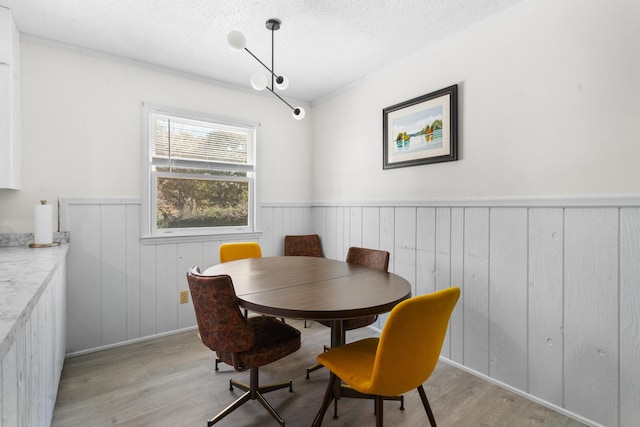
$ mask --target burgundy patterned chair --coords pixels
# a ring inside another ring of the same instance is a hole
[[[258,383],[258,372],[260,367],[280,359],[298,350],[301,344],[300,331],[269,316],[260,316],[245,318],[240,310],[231,277],[226,275],[212,276],[201,276],[198,266],[194,266],[187,273],[187,277],[201,339],[206,346],[217,353],[217,358],[234,367],[236,371],[250,370],[250,385],[230,380],[230,391],[235,386],[246,392],[233,403],[213,418],[208,421],[208,427],[214,424],[249,400],[258,400],[281,426],[285,425],[284,421],[264,398],[263,393],[288,387],[292,392],[292,382],[260,387]]]
[[[323,254],[319,235],[315,234],[311,235],[286,235],[284,242],[284,256],[298,256],[319,257],[323,257]],[[307,322],[305,319],[304,324],[305,329],[307,326]]]
[[[322,249],[319,236],[320,235],[315,234],[311,235],[289,235],[285,236],[284,245],[284,256],[300,256],[319,257],[323,257]]]
[[[356,247],[350,247],[347,254],[346,262],[350,264],[355,264],[383,271],[388,271],[388,267],[390,254],[386,251],[371,249]],[[373,315],[352,319],[347,319],[343,321],[342,342],[346,343],[345,337],[346,331],[361,328],[373,324],[377,319],[377,315]],[[309,379],[309,373],[323,367],[319,363],[307,369],[306,378]],[[318,322],[328,327],[331,327],[331,321],[319,320]],[[328,350],[327,345],[324,350]]]

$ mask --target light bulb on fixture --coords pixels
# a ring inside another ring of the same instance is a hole
[[[241,32],[237,31],[231,31],[227,37],[227,41],[232,50],[237,51],[241,51],[245,49],[246,44],[246,40],[244,36]]]
[[[298,120],[302,120],[305,116],[305,110],[301,107],[295,107],[292,112],[294,119]]]
[[[267,86],[267,82],[268,82],[267,78],[264,74],[260,73],[256,73],[252,75],[251,80],[251,84],[254,89],[260,91],[264,90]]]
[[[278,75],[274,73],[274,32],[280,28],[281,22],[279,19],[273,18],[266,21],[266,28],[271,31],[272,41],[272,58],[271,69],[266,65],[249,50],[246,46],[246,40],[243,34],[238,31],[231,31],[227,37],[227,41],[231,49],[235,51],[245,50],[252,56],[263,66],[268,70],[271,75],[271,87],[268,86],[268,78],[264,74],[258,73],[252,75],[251,80],[251,84],[254,89],[261,91],[267,89],[289,107],[292,111],[294,118],[301,121],[305,116],[305,112],[303,108],[299,107],[294,107],[276,93],[275,89],[282,90],[288,89],[289,81],[287,77],[282,75]]]
[[[289,81],[287,77],[285,76],[278,76],[275,81],[276,87],[280,90],[285,90],[287,89],[289,85]]]

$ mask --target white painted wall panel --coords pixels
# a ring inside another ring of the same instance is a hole
[[[395,210],[395,227],[394,236],[395,234],[394,249],[389,251],[395,255],[394,264],[394,272],[403,277],[411,283],[413,295],[417,295],[416,282],[416,208],[410,207],[397,207]]]
[[[342,260],[346,259],[346,251],[348,248],[349,243],[348,238],[348,234],[345,235],[345,229],[344,225],[345,219],[345,211],[349,212],[347,207],[336,207],[336,216],[335,220],[336,228],[336,238],[335,255],[335,259]]]
[[[157,305],[158,301],[157,295],[158,291],[157,280],[158,272],[156,267],[157,263],[156,254],[156,245],[141,245],[141,267],[140,296],[140,337],[152,336],[158,333]]]
[[[565,400],[566,408],[608,426],[618,425],[619,417],[618,300],[618,209],[594,208],[590,209],[567,209],[565,215]]]
[[[433,291],[455,286],[451,281],[451,208],[435,208],[434,231],[434,264],[435,262],[433,274],[434,286]],[[442,349],[441,356],[451,359],[451,320],[446,334]]]
[[[395,246],[395,209],[391,207],[380,207],[380,249],[385,250],[390,252],[389,271],[391,272],[395,272],[395,262],[396,258],[394,250]],[[388,315],[389,314],[383,314],[378,316],[378,328],[382,329]]]
[[[349,247],[355,246],[358,247],[363,247],[363,232],[362,217],[363,213],[361,207],[351,207],[350,210],[350,215],[349,226],[350,230]]]
[[[272,233],[270,239],[270,247],[266,249],[266,254],[271,255],[278,255],[283,253],[284,249],[284,244],[282,239],[278,238],[278,236],[283,236],[286,234],[285,230],[284,217],[285,207],[274,207],[272,217],[272,225],[271,229]]]
[[[620,417],[622,426],[634,426],[640,419],[640,208],[622,208],[620,214],[620,338]]]
[[[275,243],[272,236],[274,235],[273,230],[273,209],[262,209],[261,222],[261,230],[263,234],[260,239],[260,243],[263,254],[268,253],[270,254],[275,252]]]
[[[187,281],[186,274],[190,267],[194,265],[198,265],[202,268],[206,268],[211,265],[210,262],[206,263],[204,261],[205,254],[202,242],[178,243],[177,252],[177,291],[174,297],[179,303],[179,291],[185,291],[189,292],[189,287]],[[187,304],[178,304],[178,315],[177,328],[181,329],[193,326],[196,322],[195,312],[193,306],[191,297],[189,293],[189,300]],[[209,260],[211,254],[207,253],[206,256]]]
[[[336,223],[336,211],[335,207],[319,207],[312,210],[313,214],[313,232],[319,234],[324,256],[326,257],[333,258],[335,253]]]
[[[435,232],[436,228],[435,212],[435,208],[425,208],[421,207],[416,210],[415,241],[415,273],[416,277],[415,282],[416,294],[425,294],[435,291],[436,259],[436,236]]]
[[[141,297],[140,293],[141,273],[141,250],[139,238],[140,234],[140,205],[136,204],[126,204],[125,227],[125,240],[126,266],[126,298],[127,340],[137,338],[141,336],[140,311]]]
[[[74,262],[69,263],[68,274],[69,285],[68,295],[67,351],[72,352],[88,348],[95,348],[102,345],[102,338],[101,313],[102,309],[100,284],[101,276],[100,229],[100,204],[92,205],[77,205],[69,211],[69,233],[74,245],[70,245],[68,257]]]
[[[464,365],[485,375],[489,375],[489,276],[489,208],[469,208],[465,210],[464,243],[464,297],[463,301],[464,319]]]
[[[527,274],[528,241],[527,224],[528,217],[526,208],[492,208],[490,212],[490,249],[489,253],[490,265],[489,271],[490,283],[489,287],[490,351],[490,376],[521,390],[527,390]]]
[[[451,208],[451,285],[458,286],[461,290],[461,296],[452,313],[450,325],[451,360],[460,364],[464,364],[464,316],[465,298],[466,294],[464,278],[464,238],[465,214],[463,208]]]
[[[528,331],[529,343],[528,366],[529,392],[559,406],[563,406],[563,319],[563,249],[564,245],[563,208],[531,208],[529,212],[529,268]]]
[[[178,272],[177,267],[178,253],[176,244],[164,244],[156,246],[157,262],[155,268],[156,272],[157,302],[156,310],[157,322],[157,329],[158,333],[169,332],[177,329],[178,323]]]
[[[380,238],[379,234],[380,224],[380,212],[378,207],[364,207],[362,211],[362,227],[363,231],[362,236],[362,246],[366,248],[378,249],[380,244]]]
[[[127,254],[126,249],[126,205],[119,205],[109,204],[101,207],[100,216],[100,289],[99,287],[101,306],[101,345],[107,345],[127,341],[127,301],[126,258]]]

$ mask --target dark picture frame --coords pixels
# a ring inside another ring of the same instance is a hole
[[[457,84],[404,102],[383,109],[383,169],[388,169],[452,161],[458,160],[458,153]]]

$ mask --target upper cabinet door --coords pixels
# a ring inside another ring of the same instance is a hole
[[[20,91],[20,55],[19,34],[13,21],[11,11],[6,8],[0,6],[0,188],[21,189],[21,146]]]
[[[14,36],[13,29],[14,25],[12,19],[11,11],[4,7],[0,6],[0,63],[5,64],[10,64],[12,61],[12,52],[14,48],[13,40]]]

